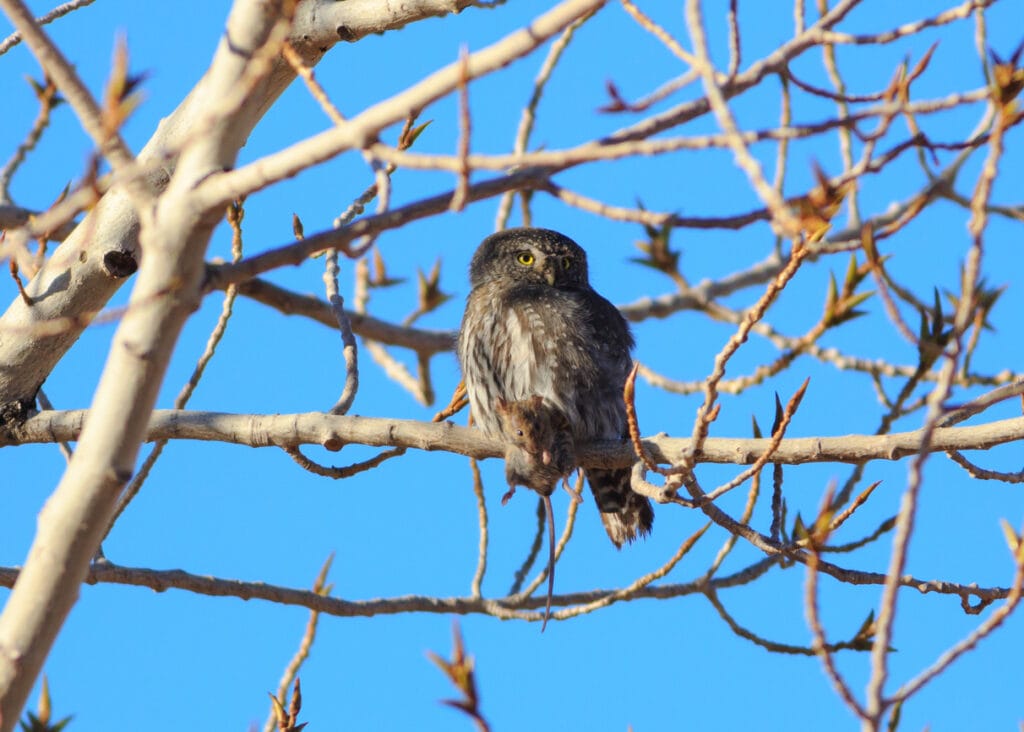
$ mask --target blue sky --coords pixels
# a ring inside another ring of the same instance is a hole
[[[173,443],[103,547],[113,562],[304,588],[332,552],[335,597],[466,596],[476,562],[477,524],[467,460],[449,454],[412,452],[358,478],[336,482],[302,473],[284,453],[209,443]],[[624,603],[540,630],[538,624],[471,616],[458,620],[477,666],[483,712],[495,729],[589,728],[594,730],[848,728],[854,725],[814,658],[771,654],[730,632],[705,597]],[[308,611],[254,602],[100,584],[85,587],[45,666],[58,715],[75,714],[70,730],[183,727],[243,729],[266,718],[267,698],[302,636]],[[455,693],[424,654],[450,652],[452,618],[441,613],[360,619],[323,617],[311,658],[302,671],[303,715],[311,729],[470,729],[470,723],[437,702]],[[102,90],[116,33],[126,33],[133,71],[148,70],[144,102],[123,131],[136,151],[202,74],[220,35],[229,3],[127,3],[102,0],[47,27],[93,91]],[[334,331],[240,298],[225,340],[189,408],[246,413],[323,411],[335,403],[344,377],[339,338]],[[599,114],[610,78],[627,98],[637,98],[686,69],[613,3],[580,32],[544,96],[533,143],[553,150],[607,134],[639,118]],[[919,578],[1007,586],[1014,571],[997,520],[1020,526],[1024,499],[1015,487],[972,480],[938,456],[929,463],[908,571]],[[429,21],[332,49],[315,73],[344,113],[355,113],[457,58],[461,45],[477,51],[546,9],[547,2],[525,1]],[[612,204],[707,216],[744,212],[760,205],[727,151],[713,150],[587,166],[558,175],[557,183]],[[1007,728],[1021,720],[1018,667],[1024,624],[1019,615],[906,705],[902,729]],[[476,243],[494,228],[495,200],[382,235],[379,244],[393,276],[409,278],[405,285],[373,294],[373,314],[397,322],[415,307],[415,273],[442,258],[442,288],[455,297],[419,325],[455,329],[467,291],[466,270]],[[761,389],[724,399],[712,436],[749,437],[752,414],[768,430],[775,391],[785,400],[808,375],[812,382],[791,436],[872,433],[883,415],[868,378],[805,359]],[[362,157],[350,153],[249,198],[244,225],[247,255],[290,242],[292,212],[301,216],[307,233],[323,230],[371,181]],[[661,565],[705,520],[691,511],[659,506],[652,538],[618,552],[608,543],[588,497],[557,575],[556,592],[618,587]],[[880,47],[839,47],[838,61],[852,92],[881,90],[905,56],[914,63],[939,40],[932,66],[914,86],[914,98],[937,98],[983,85],[971,24],[959,23]],[[582,213],[537,195],[533,223],[564,231],[588,249],[594,286],[618,305],[673,291],[670,280],[629,262],[643,229]],[[894,274],[928,301],[933,287],[954,289],[968,241],[964,210],[939,202],[886,247]],[[19,565],[30,546],[37,513],[63,472],[63,459],[54,445],[0,451],[1,566]],[[987,616],[965,616],[956,597],[901,593],[891,665],[893,685],[908,680]],[[1009,286],[992,318],[996,328],[973,360],[977,371],[1021,370],[1023,292],[1013,280],[1020,263],[1020,226],[994,217],[985,238],[989,282]],[[674,379],[702,379],[732,330],[696,313],[635,325],[639,360]],[[809,644],[803,606],[804,569],[798,565],[719,595],[739,623],[779,643]],[[66,104],[11,188],[19,205],[42,208],[83,172],[91,147]],[[471,85],[473,150],[496,153],[509,150],[542,53]],[[501,462],[484,461],[492,548],[483,593],[503,596],[533,537],[535,501],[524,489],[504,508]],[[738,231],[677,231],[672,237],[690,282],[725,276],[767,256],[774,240],[766,224]],[[244,164],[326,128],[330,123],[300,84],[294,84],[259,125],[239,157]],[[106,324],[88,329],[44,386],[58,410],[88,407],[114,329]],[[807,265],[768,316],[785,333],[800,334],[813,324],[823,304],[828,273],[846,268],[845,256]],[[896,334],[873,297],[868,316],[825,338],[824,343],[866,357],[913,365],[915,349]],[[0,157],[7,158],[37,112],[22,74],[41,75],[21,45],[0,59],[7,111],[0,120]],[[361,386],[352,414],[428,420],[436,409],[419,406],[362,353]],[[790,36],[793,16],[788,4],[741,4],[743,68]],[[880,589],[821,582],[821,604],[830,639],[848,638],[880,600]],[[871,463],[865,475],[883,485],[837,539],[851,542],[897,511],[907,464]],[[926,183],[912,152],[861,184],[862,212],[873,216]],[[159,406],[167,408],[190,373],[221,307],[216,292],[190,320],[168,373]],[[689,435],[699,398],[668,395],[640,384],[638,402],[644,432]],[[877,31],[947,7],[937,2],[882,3],[875,0],[854,11],[840,30],[856,34]],[[845,480],[849,467],[826,465],[787,469],[789,515],[813,513],[829,480]],[[835,138],[793,145],[786,195],[806,191],[813,159],[830,172],[841,168]],[[416,149],[452,153],[457,135],[456,101],[447,97],[423,113],[432,122]],[[742,126],[767,127],[778,119],[778,83],[771,81],[731,104]],[[987,13],[990,44],[1006,57],[1020,41],[1019,4],[1001,2]],[[401,171],[395,175],[395,206],[451,188],[448,174]],[[923,121],[933,140],[962,140],[984,111],[977,105]],[[683,583],[701,575],[726,537],[714,528],[665,581]],[[993,200],[1018,204],[1024,165],[1014,129]],[[303,293],[323,295],[320,259],[268,278]],[[725,2],[706,2],[704,11],[716,62],[726,65]],[[443,404],[459,379],[455,358],[442,353],[432,363],[437,397]],[[889,537],[843,560],[857,569],[884,571],[891,542]],[[755,338],[730,363],[730,375],[748,373],[776,352]],[[835,105],[800,94],[793,116],[802,123],[832,118]],[[870,671],[866,655],[844,652],[838,665],[859,694]],[[647,8],[688,47],[679,3]],[[981,457],[987,467],[1017,471],[1024,453],[1014,444]],[[792,66],[800,77],[827,88],[817,51]],[[355,462],[373,451],[350,446],[338,454],[308,451],[330,465]],[[760,557],[742,543],[721,570],[737,571]],[[707,487],[730,478],[736,467],[702,466],[699,476]],[[965,167],[958,190],[968,196],[984,156],[977,153]],[[229,256],[230,234],[221,226],[210,245],[210,257]],[[668,134],[698,135],[716,130],[707,117]],[[766,532],[771,515],[763,494],[752,524]],[[730,307],[747,306],[761,293],[756,287],[729,299]],[[771,175],[774,146],[753,148]],[[351,295],[352,266],[342,262],[342,295]],[[738,514],[746,495],[724,498],[723,508]],[[898,431],[918,428],[919,412],[896,423]],[[16,296],[10,279],[0,281],[0,299]],[[887,144],[905,139],[905,126],[897,122]],[[693,86],[657,109],[699,94]],[[992,418],[1015,416],[1013,405],[1003,405]],[[564,517],[566,497],[556,493],[556,514]]]

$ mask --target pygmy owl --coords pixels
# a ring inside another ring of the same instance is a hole
[[[470,266],[471,288],[459,336],[458,353],[474,419],[485,434],[505,440],[497,401],[518,402],[539,396],[567,419],[574,443],[580,446],[599,439],[622,439],[626,432],[626,415],[622,392],[632,364],[630,352],[634,343],[627,323],[615,307],[589,287],[586,252],[568,237],[547,229],[522,228],[505,230],[487,237],[476,251]],[[630,469],[586,469],[586,475],[608,535],[617,547],[651,531],[653,512],[648,500],[630,490]]]

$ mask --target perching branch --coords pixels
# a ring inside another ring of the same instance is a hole
[[[436,423],[380,418],[339,416],[322,413],[255,415],[165,410],[153,410],[145,441],[165,439],[212,441],[255,447],[318,445],[334,450],[349,444],[451,452],[479,459],[502,456],[505,451],[498,440],[487,438],[476,429],[461,427],[450,422]],[[921,430],[883,435],[849,435],[838,437],[787,438],[781,441],[770,457],[773,462],[786,464],[823,463],[858,463],[871,460],[898,460],[918,453],[921,447]],[[1024,441],[1024,416],[977,425],[935,429],[928,448],[931,453],[952,450],[985,450],[998,445]],[[0,446],[79,440],[88,411],[84,410],[40,412],[14,431],[0,435]],[[706,438],[699,462],[751,465],[773,445],[771,438]],[[582,465],[597,467],[626,467],[634,463],[631,445],[608,441],[578,448]],[[643,439],[644,448],[661,464],[671,464],[690,447],[690,440],[659,435]]]

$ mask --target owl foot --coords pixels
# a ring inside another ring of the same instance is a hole
[[[503,506],[506,505],[516,492],[515,486],[511,486],[509,490],[503,495],[501,499],[501,503]]]

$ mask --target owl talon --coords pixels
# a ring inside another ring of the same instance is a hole
[[[515,494],[516,490],[513,485],[501,498],[501,503],[503,506],[506,505],[513,496]]]

